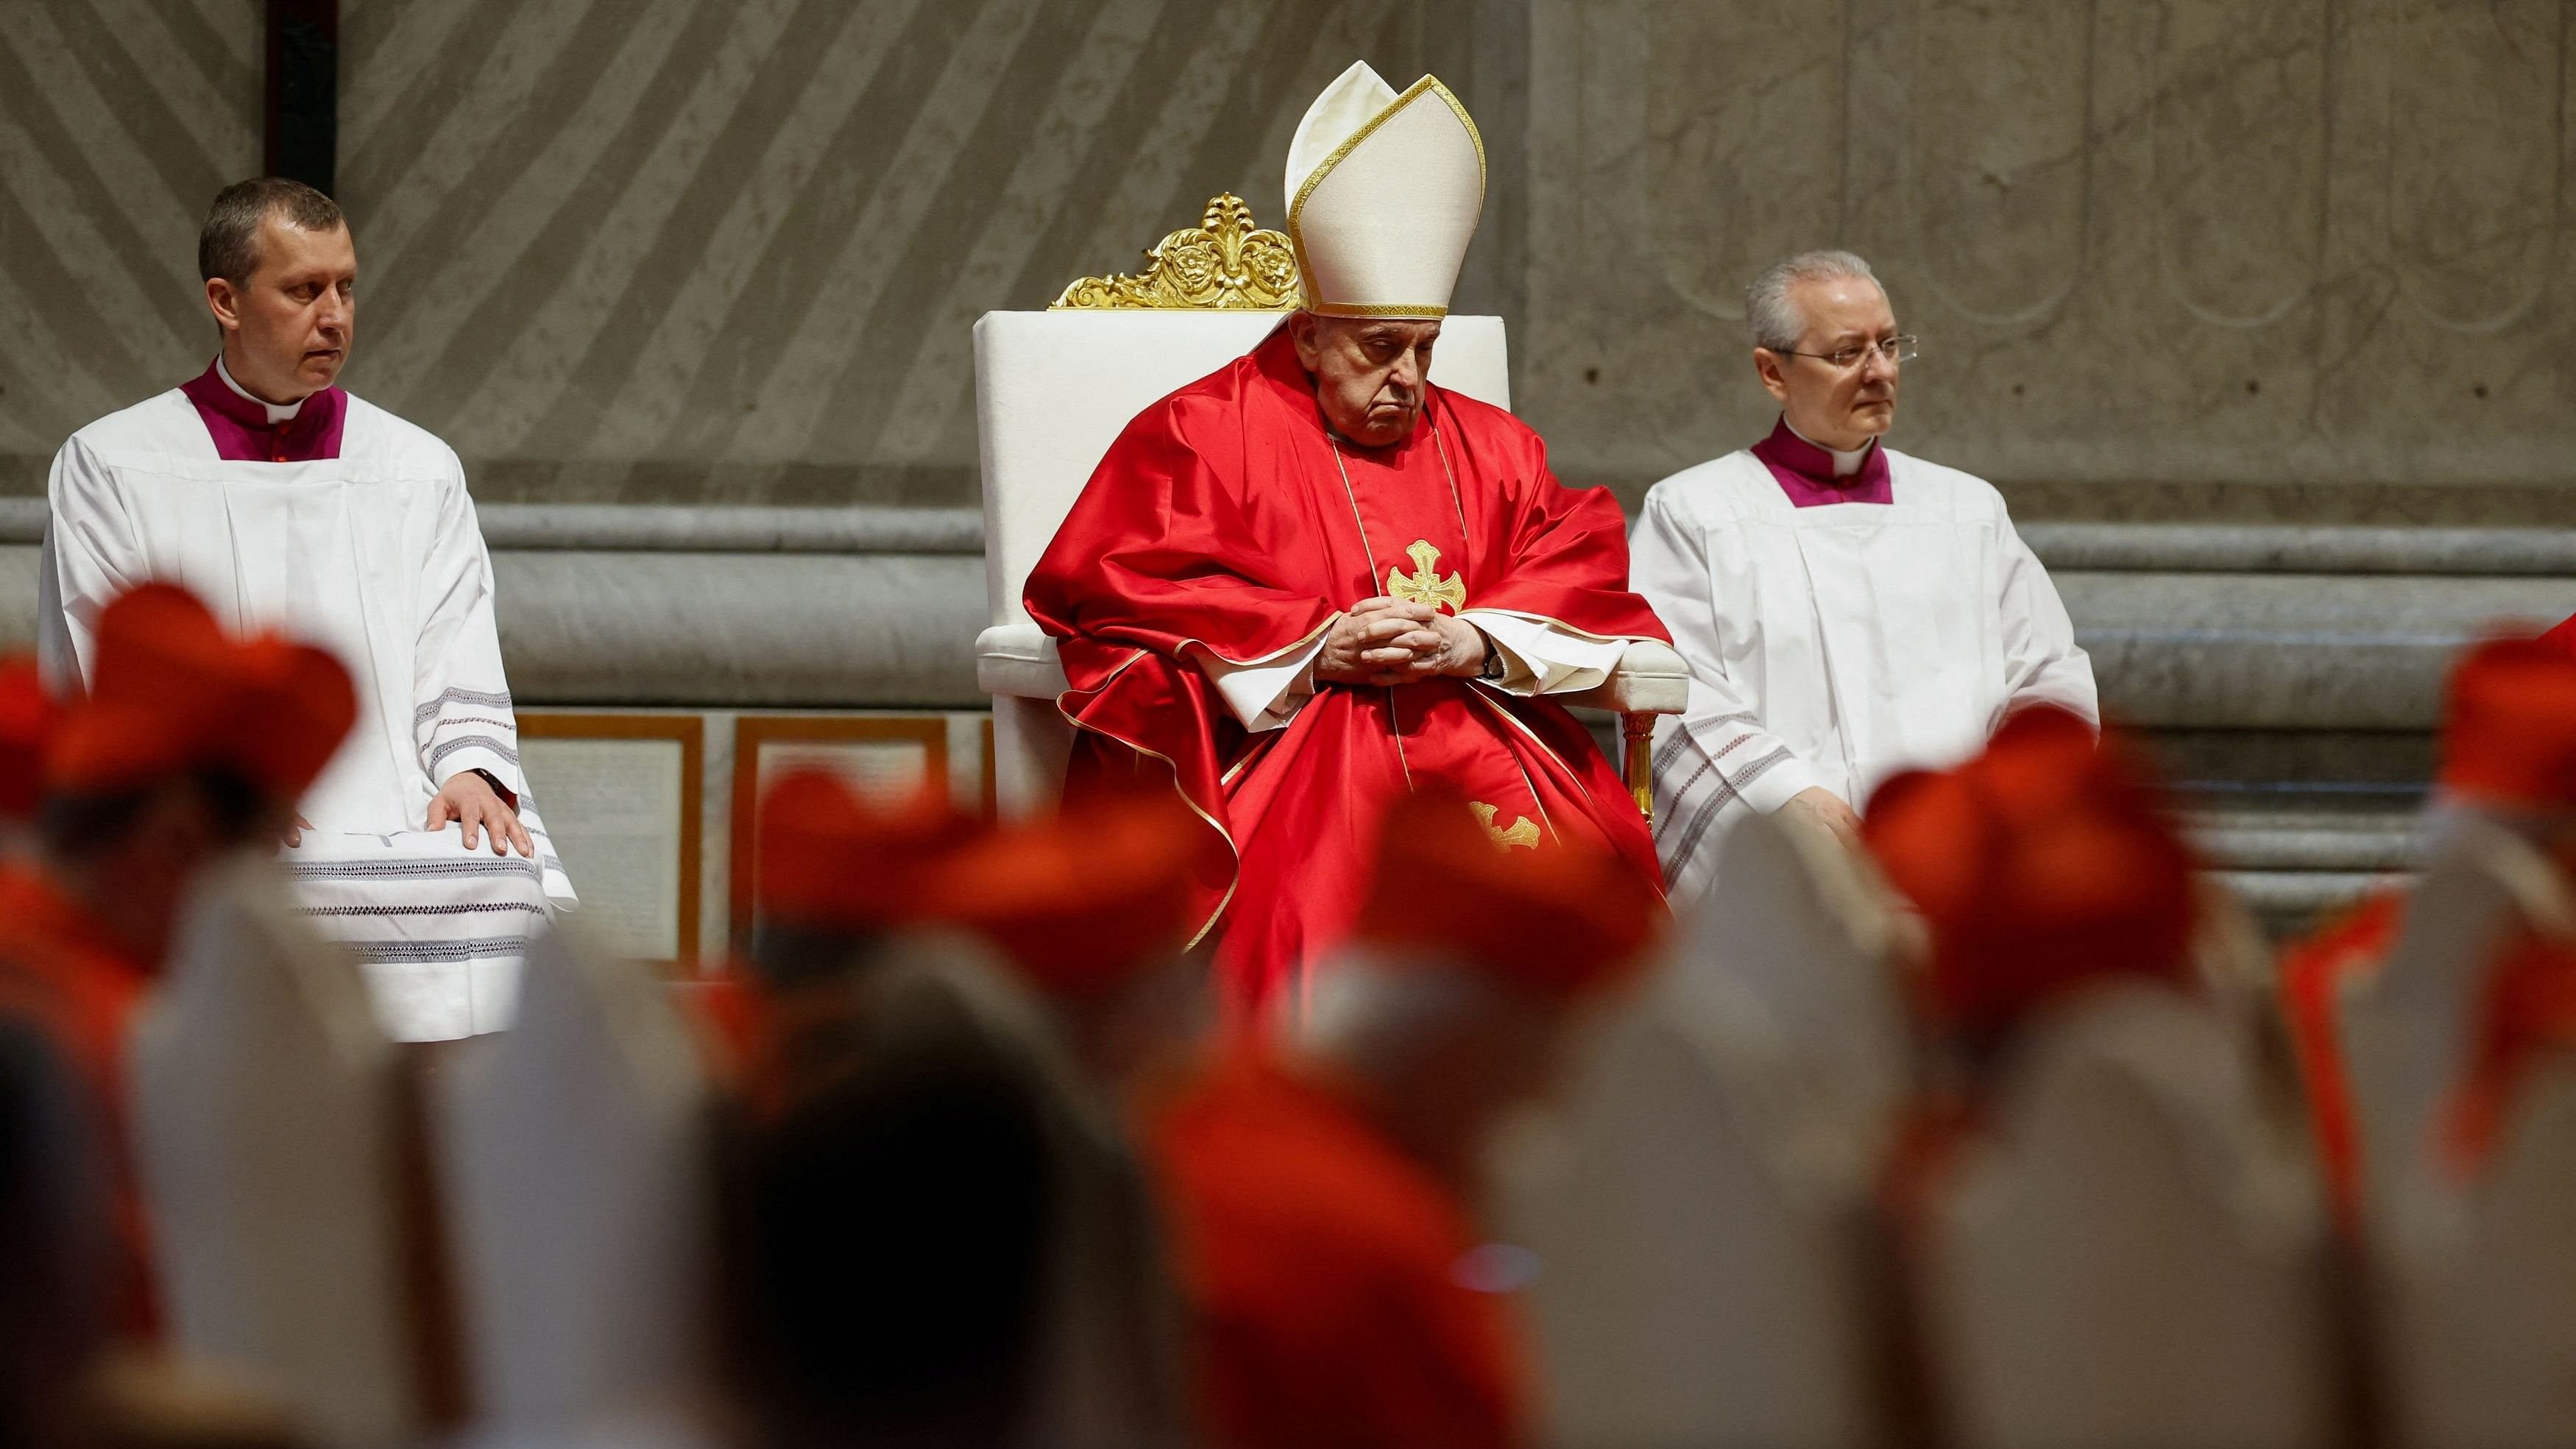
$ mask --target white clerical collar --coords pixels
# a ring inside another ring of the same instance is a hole
[[[222,383],[239,396],[264,408],[268,422],[272,427],[293,419],[299,415],[303,400],[283,405],[268,402],[250,393],[232,378],[219,355],[216,361],[216,370]]]
[[[1859,449],[1846,451],[1828,448],[1803,434],[1792,425],[1787,425],[1784,418],[1783,423],[1794,435],[1811,446],[1829,454],[1832,460],[1832,476],[1839,478],[1856,474],[1877,440],[1873,437]]]

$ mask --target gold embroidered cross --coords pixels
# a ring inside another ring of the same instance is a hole
[[[1507,829],[1495,826],[1498,806],[1483,802],[1470,802],[1470,807],[1499,848],[1506,850],[1516,846],[1537,849],[1542,839],[1540,828],[1524,816],[1516,818],[1514,824]]]
[[[1391,566],[1386,581],[1388,595],[1404,602],[1429,604],[1435,608],[1446,605],[1453,614],[1463,608],[1466,592],[1461,575],[1454,572],[1444,580],[1435,573],[1440,550],[1425,540],[1418,540],[1407,549],[1407,554],[1417,565],[1417,572],[1408,578]]]

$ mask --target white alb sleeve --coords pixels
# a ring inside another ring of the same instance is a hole
[[[540,814],[522,765],[514,710],[498,641],[493,575],[486,546],[460,468],[442,497],[438,532],[424,570],[424,610],[415,659],[414,742],[428,777],[437,786],[470,769],[499,782],[536,846],[545,896],[555,909],[573,909],[578,899]]]
[[[144,554],[113,477],[77,438],[67,441],[54,458],[48,485],[49,515],[41,549],[37,628],[41,669],[48,689],[59,697],[74,698],[86,692],[98,615],[116,597],[145,579]]]
[[[1284,728],[1314,693],[1313,665],[1322,652],[1330,623],[1308,640],[1257,660],[1238,663],[1222,659],[1201,646],[1189,650],[1193,659],[1212,682],[1245,729],[1255,733]]]
[[[1546,620],[1510,611],[1471,609],[1458,616],[1481,630],[1499,651],[1506,667],[1498,686],[1512,693],[1527,695],[1580,692],[1605,684],[1626,650],[1625,639],[1595,639],[1577,634]]]
[[[2002,574],[1998,605],[2007,678],[2003,717],[2028,706],[2051,703],[2075,713],[2100,729],[2100,713],[2096,683],[2087,652],[2077,644],[2070,618],[2046,570],[2007,519],[2000,520]],[[1987,723],[1990,730],[2003,722],[1998,718]]]

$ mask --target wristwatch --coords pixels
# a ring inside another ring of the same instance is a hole
[[[481,768],[471,768],[470,772],[483,779],[496,795],[515,815],[518,810],[518,795],[489,771]]]
[[[1484,646],[1483,661],[1475,678],[1481,682],[1500,682],[1507,676],[1507,667],[1501,654],[1490,635],[1472,624]]]

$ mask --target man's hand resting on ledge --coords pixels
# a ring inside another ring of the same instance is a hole
[[[1805,824],[1820,826],[1830,831],[1846,845],[1856,849],[1860,847],[1860,820],[1840,797],[1820,786],[1811,786],[1794,795],[1780,807],[1779,814]]]
[[[1474,677],[1482,668],[1486,655],[1485,639],[1473,625],[1427,606],[1377,596],[1355,604],[1330,630],[1313,669],[1317,681],[1351,684],[1396,685],[1437,677]]]
[[[492,854],[503,855],[512,847],[522,856],[534,859],[533,840],[519,821],[516,813],[484,779],[470,770],[451,777],[429,804],[425,829],[437,832],[450,820],[461,823],[463,847],[472,851],[487,835]]]

